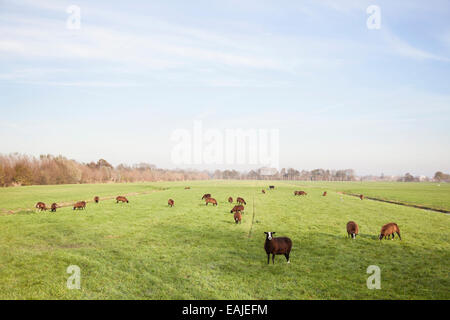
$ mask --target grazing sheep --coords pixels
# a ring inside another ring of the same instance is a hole
[[[264,195],[266,193],[264,189],[263,188],[262,192]]]
[[[117,202],[115,203],[123,202],[121,203],[127,202],[125,203],[129,203],[128,199],[126,197],[122,196],[118,196],[116,199]]]
[[[290,252],[292,248],[292,242],[290,238],[284,237],[274,238],[273,235],[277,232],[263,232],[266,234],[266,238],[264,248],[267,254],[268,258],[268,264],[270,264],[270,254],[272,254],[272,260],[274,265],[275,255],[279,255],[283,254],[286,258],[288,263],[290,263],[290,257],[289,259]]]
[[[211,194],[204,194],[202,198],[202,200],[207,200],[205,199],[211,198]]]
[[[51,212],[56,212],[57,208],[57,204],[55,203],[54,202],[51,206]]]
[[[171,207],[175,206],[174,205],[174,200],[170,199],[168,201],[168,205]]]
[[[78,210],[82,209],[85,209],[86,207],[86,203],[85,201],[81,201],[79,202],[78,202],[74,205],[73,210],[80,209]]]
[[[240,197],[237,198],[237,203],[241,204],[245,204],[246,206],[246,203],[244,199]]]
[[[323,194],[323,196],[327,196],[327,192],[325,191]]]
[[[359,196],[361,201],[362,200],[364,199],[364,195],[360,194],[362,195]]]
[[[189,187],[185,187],[185,191],[186,190],[192,189]]]
[[[270,191],[271,190],[274,190],[275,188],[275,186],[271,185],[273,186],[269,186]]]
[[[398,236],[401,241],[401,237],[399,228],[397,224],[395,223],[387,223],[389,224],[385,224],[381,229],[379,237],[379,240],[382,240],[384,236],[384,238],[388,237],[389,240],[391,235],[392,235],[392,240],[394,240],[395,234],[393,233],[397,233]]]
[[[353,221],[349,221],[347,225],[347,229],[348,237],[350,236],[353,238],[351,239],[356,239],[356,235],[360,234],[359,233],[359,228],[357,224]]]
[[[99,203],[100,198],[97,196],[94,198],[94,201],[95,203]]]
[[[237,205],[229,212],[232,213],[239,211],[243,213],[244,209],[244,206],[240,205]]]
[[[35,207],[39,210],[42,211],[46,211],[47,209],[46,205],[44,205],[46,204],[42,202],[38,202]]]
[[[295,190],[294,195],[299,195],[300,196],[305,195],[306,197],[307,193],[304,191],[296,191]]]
[[[241,223],[242,217],[242,216],[240,211],[236,211],[234,215],[234,219],[236,223],[236,224]]]
[[[230,197],[229,196],[228,201],[231,205],[233,203],[233,199],[234,198]]]
[[[207,207],[208,203],[211,203],[216,206],[218,205],[217,201],[213,198],[207,198],[206,201],[206,205]]]

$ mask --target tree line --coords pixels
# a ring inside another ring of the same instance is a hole
[[[260,169],[242,173],[235,170],[223,170],[225,171],[216,170],[213,175],[213,179],[234,179],[257,180],[286,180],[319,181],[356,181],[357,177],[353,169],[334,170],[316,169],[310,171],[306,170],[301,170],[301,171],[291,168],[283,168],[279,171],[272,168],[260,168]]]
[[[0,155],[0,186],[4,187],[13,186],[42,185],[70,184],[93,183],[124,182],[180,181],[195,180],[220,179],[257,180],[291,180],[314,181],[384,181],[417,182],[427,181],[450,182],[450,175],[437,171],[433,178],[423,177],[415,177],[408,173],[401,177],[389,176],[368,176],[358,177],[353,169],[332,170],[318,169],[301,171],[291,168],[277,170],[273,168],[262,168],[245,172],[241,172],[234,170],[217,170],[213,172],[177,169],[173,170],[161,169],[152,164],[144,163],[129,165],[121,164],[115,167],[103,158],[96,162],[82,163],[68,159],[62,156],[42,155],[38,158],[15,153],[8,155]]]
[[[46,185],[96,183],[121,182],[156,181],[176,181],[209,179],[208,173],[189,170],[168,170],[156,168],[156,166],[148,164],[138,164],[131,166],[122,164],[114,168],[108,161],[101,159],[96,162],[86,163],[82,163],[68,159],[62,156],[42,155],[38,158],[15,153],[8,155],[0,155],[0,186],[6,187],[11,186]]]

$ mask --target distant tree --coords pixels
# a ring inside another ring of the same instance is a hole
[[[104,167],[110,168],[112,169],[113,167],[109,162],[104,159],[99,159],[96,165],[98,169],[99,168]]]
[[[434,176],[434,180],[441,182],[444,181],[450,181],[450,174],[446,174],[440,171],[436,172]]]

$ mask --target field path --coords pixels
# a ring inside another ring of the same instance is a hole
[[[450,212],[449,210],[444,209],[434,208],[424,205],[410,203],[406,203],[401,201],[385,199],[378,198],[364,195],[364,198],[370,200],[383,202],[398,205],[410,207],[425,210],[444,213],[449,214]],[[311,188],[311,186],[306,184],[305,185],[299,184],[295,184],[287,182],[283,182],[284,186],[285,185],[293,186],[297,188],[300,187]],[[339,191],[335,191],[336,193],[350,196],[359,197],[360,197],[360,194],[350,193],[352,192]]]
[[[450,211],[443,209],[438,209],[414,204],[406,203],[398,201],[384,199],[376,198],[368,196],[364,196],[364,199],[372,200],[377,201],[393,204],[399,205],[416,208],[420,209],[427,210],[444,213],[449,214],[450,212]],[[345,192],[336,192],[338,193],[356,197],[360,197],[360,194],[356,194]]]

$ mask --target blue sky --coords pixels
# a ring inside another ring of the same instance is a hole
[[[178,129],[192,130],[194,120],[202,120],[204,127],[222,130],[237,128],[279,129],[280,135],[280,167],[294,167],[300,169],[329,168],[354,168],[358,174],[399,174],[432,175],[438,170],[450,172],[450,1],[236,1],[137,1],[129,2],[103,1],[62,1],[0,0],[0,153],[20,152],[33,155],[46,154],[61,154],[80,161],[91,161],[102,157],[115,164],[149,162],[168,169],[176,166],[171,160],[171,134]],[[368,6],[374,4],[381,8],[381,28],[369,30],[366,25]],[[77,5],[81,10],[81,30],[66,29],[69,5]]]

